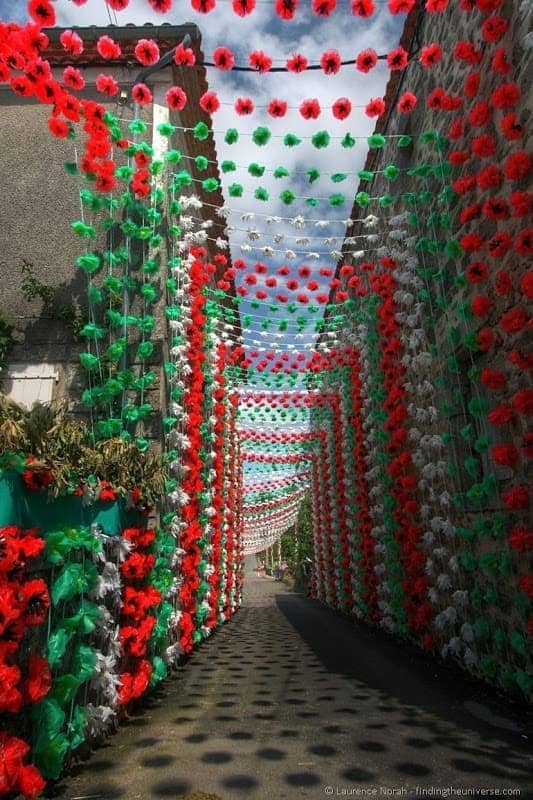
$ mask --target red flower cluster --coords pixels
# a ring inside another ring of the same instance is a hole
[[[46,785],[45,781],[36,767],[32,765],[23,764],[30,750],[29,744],[19,738],[11,736],[3,730],[0,734],[0,795],[14,794],[22,794],[26,800],[33,800],[39,796]]]
[[[27,563],[40,555],[45,545],[44,539],[37,535],[36,529],[25,530],[16,526],[8,526],[0,529],[0,714],[18,713],[25,703],[36,703],[49,692],[51,684],[51,674],[47,660],[33,653],[26,657],[22,657],[21,645],[28,629],[40,625],[45,621],[50,603],[47,585],[41,578],[26,578]],[[13,738],[3,731],[0,735],[0,794],[19,792],[29,798],[36,797],[44,787],[45,783],[36,767],[23,765],[23,761],[30,748],[23,740]]]
[[[26,468],[22,474],[22,480],[27,489],[34,491],[39,491],[49,486],[53,479],[53,473],[42,462],[38,462],[36,458],[29,455],[26,459]]]
[[[154,608],[161,602],[161,593],[149,584],[149,574],[155,562],[155,557],[149,550],[155,538],[155,532],[140,526],[124,529],[122,536],[133,544],[130,554],[121,565],[121,571],[124,583],[121,612],[121,624],[119,635],[123,651],[123,670],[120,675],[119,703],[124,705],[141,696],[148,686],[151,674],[151,663],[145,658],[148,644],[156,619],[153,613]]]

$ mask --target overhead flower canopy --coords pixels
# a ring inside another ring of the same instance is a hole
[[[36,99],[49,109],[48,133],[73,145],[66,170],[78,184],[81,213],[71,226],[81,245],[77,266],[86,279],[89,315],[81,334],[87,346],[79,358],[88,382],[82,399],[90,415],[94,440],[117,436],[147,449],[142,422],[153,412],[145,392],[156,380],[153,360],[157,305],[162,301],[168,327],[167,404],[162,423],[170,472],[164,520],[182,547],[179,637],[185,651],[215,622],[221,601],[236,584],[241,533],[245,553],[263,551],[294,523],[304,494],[312,496],[314,551],[313,596],[448,656],[489,679],[530,693],[533,681],[527,654],[532,578],[515,554],[532,550],[521,516],[530,502],[524,475],[533,444],[525,422],[533,399],[520,377],[532,365],[522,340],[531,325],[526,303],[533,296],[532,274],[525,265],[533,250],[528,180],[533,162],[523,143],[523,76],[511,45],[519,13],[497,0],[311,0],[217,0],[190,0],[204,33],[202,44],[188,36],[164,50],[148,25],[133,42],[119,38],[113,26],[97,38],[96,100],[85,95],[84,35],[66,1],[30,0],[29,22],[0,24],[0,79],[19,96]],[[58,37],[66,61],[59,72],[47,59],[50,25],[73,19]],[[129,0],[109,0],[101,6],[110,21],[128,21]],[[175,23],[178,9],[170,0],[148,0],[145,9]],[[512,623],[497,598],[500,576],[513,585]],[[173,82],[156,99],[150,69],[170,68]],[[125,56],[140,68],[138,80],[123,84],[119,68]],[[100,236],[116,232],[121,236],[102,251],[95,245]],[[143,110],[155,103],[166,112],[152,124]],[[190,88],[201,73],[209,82],[199,94]],[[120,114],[119,98],[133,107],[133,119]],[[470,596],[467,589],[472,572],[482,577]],[[152,557],[139,543],[139,559]],[[135,692],[128,678],[122,692]]]

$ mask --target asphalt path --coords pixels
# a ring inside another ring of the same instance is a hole
[[[127,722],[54,790],[52,796],[77,800],[180,798],[193,792],[227,800],[271,800],[337,797],[415,798],[497,796],[533,798],[533,738],[527,726],[527,710],[509,702],[452,669],[437,664],[414,648],[403,646],[385,634],[358,624],[268,578],[248,573],[244,607],[193,654]]]

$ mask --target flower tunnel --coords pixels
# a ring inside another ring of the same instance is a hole
[[[265,552],[295,524],[303,501],[311,501],[311,598],[453,665],[515,698],[533,695],[531,478],[533,394],[530,351],[533,241],[527,120],[530,4],[492,0],[355,2],[313,1],[305,11],[295,2],[190,0],[197,23],[178,24],[171,1],[142,3],[163,24],[138,26],[129,22],[127,0],[100,4],[116,25],[83,27],[85,2],[32,0],[15,21],[0,21],[0,92],[6,120],[0,124],[8,187],[43,182],[46,234],[33,237],[27,223],[35,198],[13,196],[17,225],[2,242],[10,277],[27,251],[54,289],[27,275],[45,332],[61,343],[66,316],[52,313],[57,291],[76,298],[76,333],[62,364],[61,393],[29,409],[16,401],[18,366],[32,364],[32,328],[0,328],[0,364],[7,387],[0,406],[0,746],[0,793],[37,797],[47,782],[59,779],[79,749],[101,741],[148,692],[240,609],[245,595],[244,556]],[[293,53],[290,27],[301,15],[321,52]],[[35,123],[40,147],[26,176],[18,154]],[[328,47],[340,25],[349,26],[361,48]],[[239,38],[216,42],[218,13]],[[68,193],[70,218],[52,210]],[[13,282],[14,309],[20,305],[20,291]],[[258,47],[268,19],[273,30]],[[265,52],[276,41],[280,53]]]

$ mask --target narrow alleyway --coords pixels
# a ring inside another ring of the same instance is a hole
[[[522,799],[533,794],[531,745],[518,714],[483,696],[483,690],[380,634],[358,626],[268,578],[248,574],[245,607],[190,658],[173,681],[167,681],[154,699],[58,788],[56,796],[73,800],[175,798],[193,791],[209,792],[225,800],[242,797],[263,800],[333,796],[357,796],[356,787],[376,788],[375,796],[424,796],[416,787],[472,787],[520,789]]]

